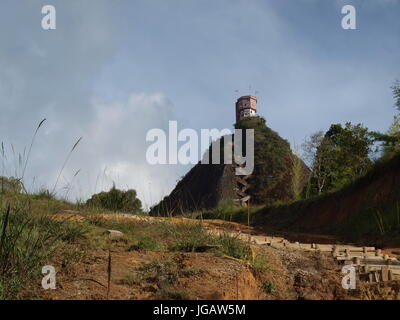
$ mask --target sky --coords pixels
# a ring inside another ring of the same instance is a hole
[[[390,86],[400,77],[399,59],[400,45],[400,0],[146,0],[18,0],[2,0],[0,4],[0,141],[4,142],[6,158],[2,159],[2,175],[21,177],[32,137],[39,122],[46,119],[36,136],[26,167],[23,183],[32,192],[45,188],[56,191],[58,196],[73,200],[84,200],[94,193],[106,190],[114,183],[121,189],[135,188],[146,209],[169,193],[181,177],[190,169],[191,165],[149,165],[145,156],[149,143],[145,141],[147,131],[156,127],[168,131],[168,120],[178,120],[178,129],[232,128],[235,119],[234,104],[239,95],[258,94],[258,114],[266,118],[268,126],[290,142],[293,148],[299,148],[306,137],[319,130],[327,130],[332,123],[362,123],[371,130],[387,131],[395,112]],[[341,27],[342,7],[349,4],[356,8],[357,30],[345,30]],[[53,5],[56,10],[56,30],[42,30],[43,5]],[[69,157],[70,149],[81,136],[81,141]]]

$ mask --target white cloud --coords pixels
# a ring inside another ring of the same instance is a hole
[[[126,101],[103,102],[92,100],[92,118],[86,126],[82,142],[68,166],[67,180],[71,180],[73,175],[78,169],[82,169],[82,174],[89,173],[91,178],[81,178],[81,173],[76,180],[76,184],[72,186],[73,190],[68,194],[72,197],[87,198],[93,193],[108,189],[114,183],[122,189],[133,188],[137,190],[139,198],[143,201],[146,208],[158,201],[171,190],[174,185],[177,174],[182,170],[182,166],[155,165],[148,165],[145,156],[148,145],[145,139],[147,131],[154,128],[159,128],[168,131],[168,120],[174,117],[172,104],[165,95],[159,93],[149,94],[141,93],[139,94],[131,94]]]

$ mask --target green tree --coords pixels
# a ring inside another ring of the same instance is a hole
[[[324,133],[322,130],[311,135],[302,146],[304,151],[304,157],[308,163],[311,169],[311,178],[305,190],[305,197],[307,198],[311,195],[321,195],[325,189],[328,182],[331,178],[333,171],[334,161],[335,157],[331,141],[332,140],[324,138]]]
[[[398,116],[395,115],[391,125],[386,133],[374,132],[370,133],[372,139],[376,142],[381,144],[382,155],[381,159],[385,160],[392,157],[400,151],[400,115]],[[400,82],[396,81],[392,87],[393,97],[395,101],[395,106],[400,112]]]
[[[137,213],[142,212],[142,205],[141,201],[137,198],[137,194],[135,190],[131,189],[126,191],[119,190],[114,186],[107,192],[101,192],[92,196],[86,203],[89,206],[110,210],[115,212],[119,211],[133,213]]]
[[[400,81],[398,80],[396,80],[392,87],[393,96],[395,100],[395,106],[400,112]]]
[[[383,147],[383,152],[382,156],[385,160],[392,157],[396,154],[400,152],[400,116],[394,116],[393,121],[391,125],[386,134],[388,137],[386,140],[386,142]]]
[[[349,121],[344,127],[340,124],[333,124],[327,132],[322,137],[321,133],[316,134],[311,140],[312,142],[311,146],[315,151],[312,161],[312,177],[310,181],[309,191],[310,195],[317,195],[339,189],[343,187],[363,175],[370,169],[372,162],[369,155],[373,141],[367,128],[364,128],[361,124],[353,125]]]

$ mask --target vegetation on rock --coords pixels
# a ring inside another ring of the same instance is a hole
[[[258,204],[272,204],[278,202],[284,202],[293,200],[299,195],[299,189],[302,190],[309,176],[309,171],[305,164],[293,153],[288,142],[282,138],[274,131],[267,127],[265,119],[261,117],[247,117],[234,126],[238,129],[254,129],[254,158],[255,166],[254,171],[249,180],[252,186],[249,192],[252,196],[252,202]]]

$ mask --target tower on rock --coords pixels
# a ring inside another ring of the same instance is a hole
[[[235,106],[236,106],[236,123],[237,123],[241,120],[246,117],[250,117],[255,116],[257,115],[256,110],[257,112],[257,98],[254,96],[248,95],[250,96],[243,96],[238,99]]]

